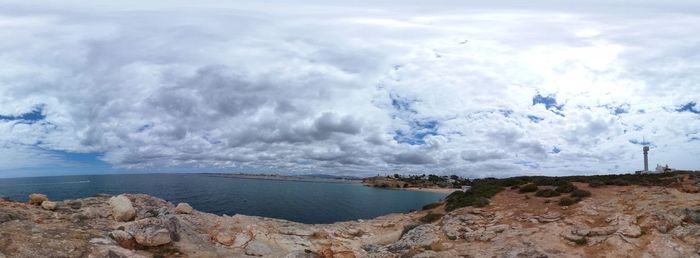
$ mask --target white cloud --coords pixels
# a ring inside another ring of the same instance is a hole
[[[426,5],[410,2],[397,9],[395,3],[377,3],[296,4],[281,2],[229,4],[174,2],[170,5],[135,2],[120,7],[81,1],[41,7],[10,1],[0,13],[0,36],[6,40],[0,42],[0,117],[0,153],[12,153],[12,161],[0,162],[0,169],[46,166],[62,161],[35,151],[103,152],[102,159],[119,168],[149,168],[181,166],[240,168],[356,174],[375,174],[383,171],[456,173],[465,175],[562,174],[638,170],[641,166],[640,146],[629,142],[645,138],[654,144],[651,161],[684,168],[699,168],[700,145],[691,137],[700,137],[700,115],[676,110],[680,105],[700,101],[699,28],[700,16],[693,13],[693,2],[681,1],[662,7],[647,2],[635,8],[619,8],[618,3],[600,2],[579,10],[560,3],[542,4],[515,11],[514,2]],[[24,123],[14,118],[40,107],[46,118],[36,123]],[[561,109],[533,103],[534,95],[554,98]]]

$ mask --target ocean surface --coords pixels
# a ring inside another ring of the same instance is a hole
[[[117,194],[124,193],[143,193],[161,198],[173,203],[186,202],[198,210],[220,215],[225,214],[229,215],[240,214],[277,218],[306,223],[331,223],[341,221],[372,218],[391,213],[407,212],[413,209],[419,209],[424,205],[444,198],[447,194],[386,189],[366,187],[359,184],[351,183],[316,182],[241,178],[237,177],[226,177],[204,174],[134,174],[132,175],[104,175],[41,177],[0,179],[0,196],[5,196],[17,201],[26,201],[30,193],[42,193],[48,195],[50,200],[62,200],[89,197],[99,193]]]

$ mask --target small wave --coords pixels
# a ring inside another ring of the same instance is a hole
[[[28,186],[47,185],[53,185],[72,184],[81,184],[90,183],[90,181],[89,180],[86,180],[82,181],[73,181],[59,182],[45,183],[41,183],[23,184],[12,184],[15,186]]]

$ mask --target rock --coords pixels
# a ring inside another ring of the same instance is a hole
[[[392,244],[387,248],[391,251],[404,251],[409,249],[415,246],[425,246],[434,244],[440,240],[439,230],[438,226],[431,224],[423,224],[409,231],[400,238],[400,240]]]
[[[109,203],[112,208],[112,215],[116,221],[130,221],[134,219],[136,215],[136,211],[133,206],[131,202],[127,197],[123,195],[118,196],[109,198]]]
[[[193,208],[187,203],[180,203],[176,206],[175,211],[176,213],[183,214],[190,214],[193,210]]]
[[[599,227],[590,229],[587,235],[588,236],[605,236],[610,235],[616,232],[617,230],[617,228],[616,227],[608,226],[606,227]]]
[[[641,236],[642,234],[641,228],[639,226],[635,225],[628,225],[619,229],[619,232],[623,235],[627,237],[636,238]]]
[[[42,202],[47,201],[48,201],[48,197],[47,196],[43,194],[34,193],[29,195],[29,204],[36,205],[41,205]]]
[[[220,232],[215,235],[214,240],[223,245],[230,246],[234,244],[235,238],[228,232]]]
[[[0,202],[11,202],[12,200],[8,197],[4,196],[0,196]]]
[[[68,206],[72,209],[80,209],[82,206],[82,202],[78,201],[70,201],[69,203],[68,201]]]
[[[284,258],[316,258],[320,257],[315,253],[307,249],[308,250],[299,250],[293,251],[285,255]]]
[[[155,218],[148,218],[146,219],[138,220],[126,225],[124,230],[133,236],[135,241],[139,244],[145,246],[158,246],[173,242],[173,234],[171,234],[171,230],[175,227],[172,221]]]
[[[684,213],[685,217],[684,220],[688,222],[696,223],[700,223],[700,208],[686,208],[685,210],[684,208]]]
[[[41,207],[46,210],[55,210],[57,206],[56,202],[48,201],[44,201],[41,203]]]
[[[136,244],[135,240],[133,236],[127,232],[122,230],[113,230],[115,231],[110,232],[109,236],[113,239],[122,247],[129,249],[133,249],[135,248]]]
[[[246,255],[259,256],[263,256],[271,254],[273,251],[271,247],[267,244],[263,242],[258,240],[255,240],[251,242],[245,247],[245,253]]]

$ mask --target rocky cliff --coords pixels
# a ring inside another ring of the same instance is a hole
[[[429,206],[433,209],[403,214],[393,214],[372,219],[320,225],[310,225],[275,219],[240,215],[221,216],[200,212],[185,204],[174,205],[158,198],[137,194],[129,194],[113,197],[104,195],[82,199],[50,202],[50,196],[33,195],[27,203],[0,200],[0,257],[291,257],[699,257],[700,248],[700,197],[693,181],[673,186],[606,186],[594,188],[576,182],[576,187],[590,191],[592,196],[570,206],[559,206],[555,199],[520,193],[513,189],[507,189],[492,197],[489,205],[481,208],[467,207],[445,212],[444,205]]]

